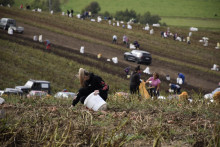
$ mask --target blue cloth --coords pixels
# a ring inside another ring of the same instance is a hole
[[[181,72],[180,74],[179,72],[178,77],[182,79],[184,85],[185,77]]]

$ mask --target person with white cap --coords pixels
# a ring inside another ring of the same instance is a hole
[[[101,77],[98,76],[93,74],[94,73],[89,73],[89,72],[82,68],[80,68],[79,71],[79,75],[76,76],[79,78],[81,87],[78,92],[76,98],[73,100],[72,105],[73,106],[75,106],[80,100],[82,104],[87,97],[89,95],[93,92],[95,92],[96,95],[99,94],[101,98],[102,98],[105,102],[108,96],[108,93],[109,87],[104,81]]]

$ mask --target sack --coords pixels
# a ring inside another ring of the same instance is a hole
[[[148,92],[145,87],[145,83],[146,82],[142,81],[139,86],[139,91],[142,97],[146,99],[149,99],[150,97],[149,93]]]

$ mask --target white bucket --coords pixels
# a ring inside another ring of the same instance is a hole
[[[80,18],[80,14],[75,15],[78,17],[76,18]]]
[[[84,46],[81,46],[80,50],[80,54],[81,52],[83,55],[84,51]]]
[[[150,31],[151,36],[153,33],[154,35],[154,30],[152,28]]]
[[[117,64],[118,62],[118,58],[117,57],[113,57],[112,59],[113,63]]]
[[[6,103],[5,102],[5,100],[4,99],[0,97],[0,104]]]
[[[170,81],[170,76],[168,75],[166,75],[166,80]]]
[[[131,43],[129,48],[132,49],[136,49],[136,47],[132,44]]]
[[[8,33],[9,35],[13,35],[13,30],[10,26],[8,29]]]
[[[84,104],[87,108],[92,109],[95,111],[97,111],[104,105],[106,105],[106,102],[98,95],[94,95],[94,92],[92,93],[85,99]]]
[[[120,26],[119,22],[117,22],[117,26]]]
[[[39,42],[43,42],[43,40],[42,35],[39,35]]]
[[[169,92],[172,93],[175,91],[173,89],[169,89]]]
[[[97,22],[101,22],[102,20],[101,16],[100,18],[99,16],[97,19]]]
[[[53,10],[51,10],[50,13],[53,14]]]
[[[62,12],[62,16],[66,15],[65,14],[65,12]]]
[[[217,66],[215,63],[213,66],[214,71],[215,69],[216,71]]]
[[[182,78],[179,78],[179,83],[181,86],[183,82]]]
[[[132,26],[131,25],[127,25],[128,30],[129,29],[132,29]]]
[[[33,40],[36,41],[37,41],[37,36],[35,36],[37,35],[33,36]]]
[[[150,74],[150,70],[149,67],[146,67],[146,68],[143,72],[147,74]]]

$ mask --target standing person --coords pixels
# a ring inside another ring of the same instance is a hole
[[[71,10],[71,15],[72,17],[74,12],[72,8]]]
[[[115,35],[113,35],[113,41],[112,42],[116,44],[117,42],[117,36]]]
[[[178,78],[181,78],[182,80],[182,84],[184,84],[185,78],[184,74],[180,73],[178,73]]]
[[[69,17],[70,11],[68,9],[67,12],[68,17]]]
[[[106,101],[108,94],[109,87],[104,81],[101,77],[98,76],[93,74],[94,73],[89,73],[89,72],[82,68],[80,68],[79,71],[79,76],[80,84],[81,88],[80,88],[76,97],[73,101],[72,104],[72,106],[75,106],[80,100],[83,105],[84,101],[87,97],[89,95],[90,95],[93,91],[95,95],[99,94],[101,98],[105,101]]]
[[[123,43],[126,44],[127,44],[127,36],[125,34],[123,37]]]
[[[130,93],[132,94],[136,94],[138,92],[139,95],[139,86],[141,82],[140,79],[140,75],[141,71],[140,66],[138,66],[135,68],[135,72],[131,75],[130,84]]]
[[[49,40],[47,40],[45,41],[46,49],[50,52],[51,51],[50,48],[51,44]]]
[[[149,88],[149,92],[152,98],[153,95],[154,96],[159,96],[159,91],[161,82],[159,78],[159,74],[155,72],[154,72],[152,77],[151,77],[145,82],[148,83],[149,83],[150,89]]]
[[[23,4],[21,4],[20,7],[20,9],[23,9]]]

